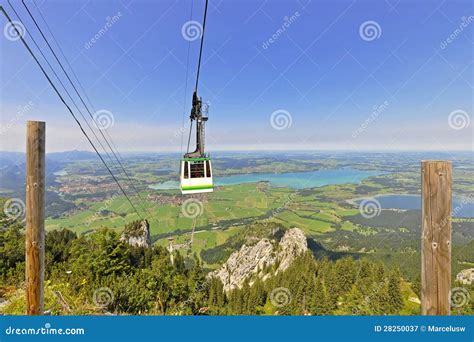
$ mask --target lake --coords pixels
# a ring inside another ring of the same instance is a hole
[[[374,196],[380,204],[382,209],[397,209],[408,210],[410,209],[421,210],[421,195],[408,195],[389,194],[391,195],[386,195]],[[453,201],[452,205],[453,217],[465,218],[470,217],[474,217],[474,198],[465,198],[453,196]],[[358,199],[353,201],[358,204],[362,201],[362,199]]]
[[[53,173],[53,175],[60,176],[64,176],[68,175],[67,171],[65,170],[59,170],[61,171],[57,171]]]
[[[347,168],[342,168],[338,169],[325,169],[314,171],[279,173],[259,173],[232,175],[226,176],[214,177],[214,185],[219,186],[232,185],[246,183],[253,183],[261,181],[266,181],[270,182],[272,186],[279,187],[287,187],[295,189],[300,189],[318,187],[334,184],[357,183],[366,178],[382,174],[382,172],[374,171],[366,171]],[[160,190],[179,189],[179,181],[168,181],[149,186],[149,188],[156,190]]]

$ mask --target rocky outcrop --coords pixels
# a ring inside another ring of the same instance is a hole
[[[130,224],[126,225],[124,230],[122,233],[120,240],[125,242],[132,246],[137,247],[143,247],[148,248],[151,246],[151,242],[149,224],[147,220],[137,221]]]
[[[233,252],[224,265],[219,269],[209,274],[208,276],[220,279],[224,286],[224,291],[229,291],[236,288],[240,288],[246,280],[254,276],[264,280],[273,274],[286,270],[295,258],[307,251],[307,242],[304,234],[299,228],[294,228],[287,231],[279,242],[264,238],[258,241],[255,245],[249,246],[243,245],[239,251]],[[278,266],[274,273],[268,270],[267,266],[271,266],[277,264]]]
[[[276,272],[285,270],[289,267],[291,263],[296,257],[304,253],[308,250],[306,235],[305,237],[304,232],[297,228],[294,228],[287,231],[280,242],[279,247],[280,250],[278,254],[279,266]]]

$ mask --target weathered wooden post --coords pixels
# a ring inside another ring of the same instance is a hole
[[[39,315],[43,314],[44,308],[44,234],[44,217],[45,171],[45,123],[37,121],[27,121],[26,168],[26,256],[26,313],[29,315]]]
[[[421,305],[423,315],[450,315],[451,266],[451,223],[452,201],[452,166],[450,161],[422,161],[422,236],[421,243],[422,265],[422,278]]]

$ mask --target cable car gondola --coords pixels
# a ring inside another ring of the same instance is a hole
[[[180,176],[180,188],[182,194],[189,194],[213,192],[212,164],[209,155],[205,153],[204,147],[205,147],[204,137],[205,123],[208,121],[207,110],[203,111],[202,98],[197,95],[199,76],[201,61],[208,4],[208,0],[206,0],[203,23],[199,56],[195,88],[193,93],[192,106],[190,117],[191,122],[189,135],[187,152],[183,157],[181,161]],[[196,147],[193,152],[189,152],[189,145],[194,121],[196,121]]]
[[[204,135],[205,123],[208,119],[208,117],[203,115],[202,108],[202,99],[197,96],[196,91],[193,95],[193,108],[191,114],[191,131],[193,121],[196,121],[196,148],[193,152],[189,152],[184,155],[181,161],[180,186],[182,194],[188,194],[209,192],[213,192],[213,187],[212,166],[210,157],[204,151]]]

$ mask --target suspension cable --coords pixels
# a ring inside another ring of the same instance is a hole
[[[143,219],[130,199],[114,174],[103,158],[94,144],[86,132],[78,119],[59,91],[56,86],[52,81],[50,77],[43,67],[34,53],[28,44],[23,37],[21,33],[17,28],[14,22],[13,22],[3,6],[0,6],[0,10],[4,15],[10,24],[14,29],[19,38],[37,64],[56,94],[59,98],[61,102],[65,105],[68,111],[71,115],[77,124],[82,133],[86,138],[116,183],[123,194],[127,199],[133,209],[140,218]],[[25,25],[22,23],[23,27]]]
[[[85,107],[90,117],[96,125],[96,127],[99,127],[94,117],[71,79],[68,74],[51,45],[26,4],[24,0],[22,0],[22,3],[47,45],[69,81],[84,107]],[[99,131],[113,155],[116,161],[120,167],[127,178],[128,181],[139,198],[141,202],[142,206],[142,210],[145,212],[143,208],[143,199],[131,179],[131,178],[120,161],[108,140],[104,134],[103,130],[99,129]],[[69,62],[62,51],[60,46],[51,31],[45,19],[40,11],[38,7],[35,2],[35,5],[48,28],[53,38],[60,50],[64,58],[68,64],[70,69],[73,70]],[[109,153],[104,149],[107,155]],[[77,75],[75,80],[78,80]],[[109,156],[110,160],[112,158]]]
[[[62,88],[70,100],[85,122],[89,129],[92,133],[102,149],[110,161],[113,161],[97,135],[92,127],[87,120],[83,113],[74,100],[64,84],[59,76],[56,72],[53,67],[32,35],[27,27],[25,25],[25,31],[28,35],[47,64],[60,84]],[[15,15],[18,17],[21,22],[23,22],[22,18],[12,5],[10,0],[8,2]]]
[[[200,49],[198,63],[197,71],[195,89],[195,91],[197,94],[198,86],[200,72],[201,60],[202,55],[204,38],[206,22],[208,5],[208,0],[206,0],[204,14],[201,39],[200,45]]]
[[[185,123],[185,116],[187,97],[187,85],[188,83],[189,65],[190,50],[191,44],[191,40],[189,40],[188,43],[187,51],[186,68],[185,78],[184,93],[183,110],[182,117],[182,122],[181,139],[180,148],[181,154],[183,151],[184,129]],[[189,20],[190,21],[192,20],[193,12],[193,8],[194,0],[191,0],[191,6]],[[186,153],[190,152],[189,151],[189,140],[188,138],[188,143]]]
[[[189,151],[190,142],[191,138],[192,127],[193,125],[193,121],[191,120],[190,124],[190,128],[188,137],[187,148],[186,153],[190,152]]]

